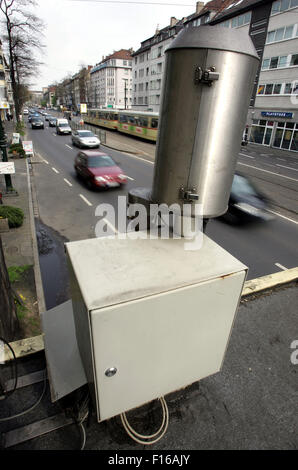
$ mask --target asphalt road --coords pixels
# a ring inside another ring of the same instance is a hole
[[[28,140],[33,140],[34,149],[41,155],[34,160],[34,177],[39,207],[39,215],[42,223],[49,227],[63,240],[78,240],[96,236],[95,230],[99,217],[94,214],[99,204],[108,203],[117,208],[118,195],[126,196],[129,190],[134,187],[151,187],[153,172],[153,162],[146,158],[100,147],[106,150],[119,164],[129,179],[125,189],[114,189],[107,191],[91,191],[76,177],[73,166],[73,162],[78,149],[72,146],[70,136],[57,136],[54,128],[49,128],[47,122],[44,130],[32,130],[28,127]],[[298,219],[295,214],[278,208],[274,208],[274,219],[270,222],[240,226],[231,226],[219,220],[210,220],[205,233],[249,267],[248,280],[298,265]],[[264,155],[252,155],[252,149],[241,150],[238,165],[247,171],[252,172],[252,176],[258,173],[258,179],[271,186],[271,193],[284,191],[285,204],[288,208],[287,198],[292,202],[297,198],[298,176],[298,160],[288,157],[275,168],[271,168],[273,158],[276,166],[276,156]],[[106,216],[108,234],[114,234],[118,227],[118,222],[108,212]],[[137,141],[133,139],[133,146],[138,145]]]

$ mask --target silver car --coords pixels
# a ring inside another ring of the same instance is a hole
[[[99,148],[100,144],[100,140],[98,138],[95,134],[88,130],[77,130],[72,133],[72,141],[73,145],[75,145],[81,148],[83,147],[92,148]]]

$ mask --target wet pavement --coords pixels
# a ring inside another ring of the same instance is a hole
[[[64,302],[70,298],[68,271],[64,247],[64,243],[68,241],[68,239],[62,236],[57,232],[43,223],[40,219],[35,219],[36,232],[37,238],[41,274],[43,283],[46,306],[48,310]]]

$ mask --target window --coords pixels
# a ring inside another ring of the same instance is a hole
[[[148,118],[146,117],[140,117],[138,120],[138,125],[142,127],[148,127]],[[145,101],[146,103],[146,100]]]
[[[231,23],[231,27],[234,28],[243,26],[249,24],[251,20],[251,12],[247,12],[249,13],[243,14],[233,18]],[[223,25],[227,27],[230,27],[229,21],[225,21]]]
[[[277,68],[278,62],[278,57],[275,57],[271,58],[271,59],[269,68],[272,69]]]
[[[273,88],[273,84],[266,84],[265,90],[265,94],[268,95],[268,94],[272,94]]]
[[[281,84],[276,84],[274,85],[273,94],[280,94],[281,90]]]
[[[278,63],[278,67],[286,67],[287,63],[287,56],[280,56],[279,59]]]
[[[294,8],[298,6],[298,0],[277,0],[279,1],[274,1],[272,5],[271,14],[272,15],[285,11],[291,8]]]
[[[284,94],[291,94],[292,92],[292,84],[290,83],[286,83],[285,85]]]
[[[263,59],[262,66],[262,70],[274,69],[279,68],[283,68],[291,66],[297,66],[298,64],[298,54],[293,54],[289,56],[282,56]]]
[[[291,39],[294,35],[294,25],[293,25],[285,27],[279,29],[268,32],[267,36],[267,40],[266,43],[269,44],[267,43],[277,42],[282,40]]]
[[[144,69],[140,69],[139,72],[139,78],[142,78],[144,75]]]
[[[127,66],[127,61],[124,60],[123,63],[124,66]]]
[[[151,121],[151,128],[158,128],[158,119],[156,118],[152,118]]]

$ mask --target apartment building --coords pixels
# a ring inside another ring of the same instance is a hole
[[[131,92],[132,88],[132,49],[128,50],[122,49],[106,57],[103,57],[102,61],[94,66],[90,72],[90,99],[91,107],[96,108],[108,108],[127,109],[131,108],[132,98]]]
[[[298,4],[298,0],[283,0],[269,1],[243,0],[237,2],[233,2],[214,19],[211,24],[220,23],[224,26],[241,28],[250,34],[260,58],[260,66],[256,77],[254,91],[249,108],[247,123],[247,130],[249,141],[256,144],[294,151],[298,152]]]
[[[156,30],[155,35],[147,39],[141,43],[141,47],[133,54],[132,77],[132,109],[147,110],[158,112],[161,98],[162,80],[164,70],[165,54],[165,49],[177,34],[183,27],[183,22],[172,17],[170,21],[170,25],[160,30]]]
[[[231,3],[231,0],[212,0],[205,5],[201,1],[196,2],[196,12],[179,20],[172,16],[169,25],[161,30],[157,30],[153,36],[141,42],[141,46],[133,55],[132,79],[133,77],[132,88],[133,101],[132,105],[133,109],[141,110],[147,110],[155,112],[159,112],[161,101],[161,95],[165,63],[165,52],[167,47],[182,29],[189,26],[199,26],[209,22],[226,4]]]
[[[11,84],[9,72],[9,68],[2,50],[2,44],[0,40],[0,109],[1,119],[4,120],[7,118],[7,113],[12,114],[13,108],[13,102]]]

